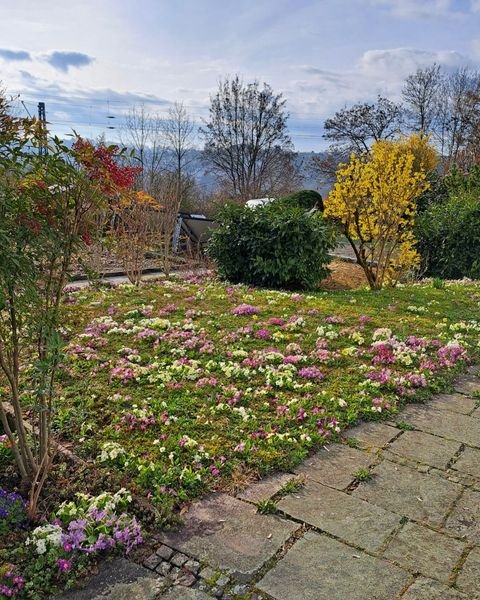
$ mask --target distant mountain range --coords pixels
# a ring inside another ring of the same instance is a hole
[[[206,171],[206,167],[202,160],[202,155],[203,151],[199,149],[192,149],[187,152],[185,162],[188,164],[187,171],[195,177],[200,188],[206,193],[213,192],[216,187],[216,178],[211,174]],[[308,164],[313,156],[321,156],[325,153],[312,151],[310,152],[298,152],[296,160],[303,178],[302,189],[310,189],[318,191],[322,196],[326,195],[331,188],[331,185],[318,185],[318,183],[309,171]],[[118,142],[108,141],[104,140],[106,145],[118,145]],[[71,139],[63,140],[68,147],[73,143]],[[131,149],[127,148],[127,151]]]
[[[189,164],[188,170],[197,180],[198,184],[206,193],[215,191],[216,181],[215,177],[207,172],[205,166],[202,161],[202,150],[190,150],[188,154],[187,161]],[[325,185],[319,186],[318,183],[309,171],[308,164],[313,156],[320,156],[324,153],[312,152],[298,152],[296,160],[303,178],[303,189],[311,189],[319,192],[323,196],[330,190],[331,186]]]

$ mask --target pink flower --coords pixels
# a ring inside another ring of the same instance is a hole
[[[392,371],[389,369],[382,369],[381,371],[375,372],[370,372],[365,376],[372,381],[378,382],[383,385],[389,383],[392,376]]]
[[[301,361],[302,359],[302,357],[297,355],[288,355],[284,357],[283,362],[285,364],[295,364]]]
[[[255,337],[258,339],[263,339],[265,340],[270,338],[270,333],[265,329],[261,329],[255,332]]]
[[[259,313],[260,311],[258,308],[248,304],[242,304],[231,310],[231,314],[233,314],[239,316],[251,316]]]
[[[326,322],[330,324],[339,324],[344,323],[344,319],[342,316],[338,315],[332,315],[334,316],[329,316],[324,319],[325,321]]]
[[[281,326],[285,324],[285,320],[281,318],[275,317],[273,317],[268,319],[268,323],[274,325]]]
[[[439,358],[440,364],[448,368],[454,366],[456,362],[457,362],[465,357],[465,350],[461,346],[457,345],[447,345],[440,348],[437,353]]]
[[[217,478],[220,474],[220,472],[218,468],[214,465],[210,465],[209,469],[213,477]]]

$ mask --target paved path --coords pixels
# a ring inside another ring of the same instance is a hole
[[[225,599],[316,600],[480,600],[480,371],[474,368],[457,380],[454,393],[441,395],[426,405],[410,405],[392,422],[365,423],[347,432],[344,444],[332,444],[308,459],[291,474],[279,474],[254,484],[235,497],[224,494],[213,494],[192,506],[181,529],[160,534],[152,543],[151,552],[142,567],[119,561],[107,574],[118,573],[121,580],[102,587],[102,576],[80,595],[69,595],[70,600],[81,600],[89,598],[191,600]],[[284,496],[280,491],[285,481],[304,476],[304,486]],[[270,499],[276,502],[276,514],[259,514],[255,503]],[[131,576],[120,576],[130,569],[134,571]]]

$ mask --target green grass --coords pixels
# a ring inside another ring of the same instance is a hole
[[[264,500],[260,500],[257,504],[257,512],[261,514],[274,514],[277,510],[277,506],[275,501],[271,499],[268,499]]]
[[[299,492],[305,485],[305,476],[298,476],[294,477],[283,484],[278,493],[281,496],[292,494]]]
[[[403,421],[400,421],[396,423],[396,427],[399,429],[403,431],[411,431],[415,429],[414,426],[413,426],[407,422]]]
[[[353,475],[357,481],[361,482],[365,482],[371,480],[372,476],[371,472],[367,469],[366,468],[362,468],[353,473]]]
[[[165,520],[184,502],[211,489],[225,489],[254,475],[290,469],[315,449],[334,439],[358,419],[392,418],[407,401],[421,402],[448,386],[457,371],[465,366],[462,359],[449,369],[438,365],[438,348],[457,337],[473,361],[478,357],[478,338],[480,330],[480,286],[448,284],[440,290],[429,283],[379,291],[320,292],[302,295],[267,290],[250,290],[241,286],[229,286],[207,278],[190,283],[172,279],[139,287],[121,286],[113,290],[85,290],[71,294],[70,302],[64,305],[64,328],[68,339],[54,425],[57,435],[72,444],[75,452],[102,472],[111,474],[136,493],[147,495]],[[375,330],[387,327],[400,343],[412,336],[425,339],[426,349],[408,350],[388,363],[378,363],[371,347]],[[366,375],[386,369],[392,372],[388,382],[376,385]],[[231,310],[245,302],[259,310],[255,315],[234,315]],[[417,387],[401,383],[402,378],[424,374],[427,386]],[[434,371],[418,368],[425,357],[433,361]]]

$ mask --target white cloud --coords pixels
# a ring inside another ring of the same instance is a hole
[[[364,52],[351,68],[337,71],[329,71],[310,65],[297,66],[298,78],[290,82],[286,91],[289,107],[294,111],[319,115],[319,110],[323,116],[327,117],[340,107],[361,101],[373,100],[378,94],[386,96],[398,101],[401,97],[401,92],[405,78],[419,68],[436,63],[448,70],[470,64],[469,59],[454,51],[430,51],[412,48],[395,48],[382,50],[373,49]]]
[[[449,16],[458,16],[462,14],[454,5],[453,0],[369,0],[370,4],[374,6],[383,7],[389,10],[392,15],[403,18],[433,18]],[[473,0],[474,3],[479,0]]]
[[[456,68],[470,63],[470,60],[458,52],[447,50],[431,51],[412,48],[394,48],[383,50],[370,50],[365,52],[359,60],[358,65],[362,73],[368,77],[379,79],[386,81],[395,81],[403,79],[418,68],[425,67],[435,63],[440,65],[447,69]]]

